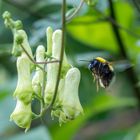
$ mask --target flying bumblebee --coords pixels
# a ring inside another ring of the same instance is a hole
[[[109,86],[115,75],[114,70],[114,69],[111,63],[104,59],[100,57],[98,57],[96,58],[91,61],[90,62],[89,66],[88,67],[90,71],[91,71],[93,76],[94,76],[94,80],[96,80],[97,84],[97,90],[98,92],[99,85],[104,88],[110,87]]]
[[[114,80],[115,82],[115,75],[116,71],[118,72],[122,72],[127,69],[131,68],[133,65],[129,63],[130,62],[126,60],[122,60],[114,62],[110,62],[101,57],[96,57],[96,58],[90,61],[88,60],[81,60],[79,61],[84,61],[89,62],[89,63],[88,67],[90,71],[91,71],[94,78],[94,81],[96,81],[97,89],[98,92],[99,86],[104,88],[108,88],[111,84],[111,82],[112,84]],[[115,73],[114,71],[115,68]]]

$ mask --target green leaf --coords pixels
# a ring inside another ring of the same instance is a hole
[[[111,23],[102,21],[102,19],[104,16],[101,18],[99,18],[99,17],[94,10],[92,10],[92,14],[87,14],[83,16],[79,17],[75,19],[69,25],[68,23],[67,29],[71,36],[81,42],[91,46],[93,48],[111,51],[111,52],[118,53],[119,51],[118,45],[116,41],[116,38],[112,29]],[[118,2],[114,2],[116,16],[117,18],[117,23],[122,26],[129,30],[131,30],[133,18],[134,18],[134,13],[132,7],[133,6],[129,3],[121,1],[116,1]],[[122,38],[124,42],[130,51],[130,48],[133,49],[129,46],[133,46],[134,47],[135,42],[136,44],[136,39],[134,39],[132,34],[123,29],[119,29],[123,32],[122,37]],[[121,10],[119,9],[123,9],[123,13],[119,11]],[[131,51],[129,52],[134,54],[133,51]],[[136,48],[137,47],[133,48],[136,49]],[[104,13],[106,12],[105,10]]]
[[[99,22],[95,23],[93,22],[97,19],[90,15],[86,15],[88,16],[83,16],[75,19],[74,21],[73,19],[73,23],[68,24],[67,29],[71,36],[79,41],[88,45],[94,48],[100,49],[114,51],[112,52],[117,52],[118,50],[117,45],[114,38],[114,35],[112,31],[111,25],[109,23],[103,22],[97,23]],[[80,23],[84,22],[86,23],[84,24],[80,24]],[[77,23],[74,25],[74,22]],[[79,24],[77,24],[78,22],[79,22]],[[92,24],[93,23],[95,24]]]

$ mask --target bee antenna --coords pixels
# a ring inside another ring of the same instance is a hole
[[[90,62],[92,61],[86,60],[80,60],[78,61]]]

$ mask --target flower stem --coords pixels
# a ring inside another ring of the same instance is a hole
[[[84,0],[81,0],[79,5],[76,9],[66,20],[67,23],[69,23],[76,15],[79,11],[83,5],[84,4]]]
[[[133,0],[133,2],[135,6],[136,7],[138,12],[140,13],[140,6],[137,0]]]
[[[41,107],[41,111],[42,111],[45,105],[44,100],[44,94],[46,81],[46,74],[45,70],[46,64],[44,64],[43,71],[43,78],[42,89],[42,93],[41,91],[42,95],[41,95],[43,99],[43,100],[41,104],[42,104]]]
[[[54,94],[52,101],[50,105],[51,106],[53,106],[54,103],[56,98],[59,84],[60,80],[60,76],[61,72],[63,59],[65,46],[65,31],[66,19],[65,15],[66,9],[66,0],[63,0],[62,7],[62,37],[61,46],[60,59],[58,73],[56,83]]]
[[[125,49],[126,48],[120,33],[117,25],[112,23],[111,21],[112,28],[114,32],[114,34],[116,38],[116,40],[118,44],[119,50],[120,48],[120,53],[123,58],[127,60],[131,60],[130,59]],[[128,70],[127,69],[128,78],[131,80],[129,80],[133,86],[134,91],[135,95],[137,98],[139,102],[140,105],[140,88],[138,87],[136,87],[136,85],[138,82],[138,81],[137,77],[133,68],[132,68]],[[117,19],[116,18],[115,10],[114,7],[113,2],[112,0],[108,0],[110,9],[110,17],[116,22]]]
[[[43,64],[54,63],[61,62],[59,60],[49,61],[41,62],[37,62],[33,59],[32,58],[23,46],[24,45],[20,44],[21,47],[31,61],[33,63],[43,71],[45,70],[39,65],[37,64]]]

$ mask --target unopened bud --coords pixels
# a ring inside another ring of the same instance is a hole
[[[32,85],[33,89],[36,94],[41,95],[41,91],[43,82],[43,71],[39,68],[37,66],[35,74],[33,77],[32,81]],[[44,46],[40,45],[37,47],[36,54],[36,61],[39,62],[45,62],[44,55],[45,57],[45,50]],[[39,64],[41,68],[42,67],[43,69],[44,64]]]

